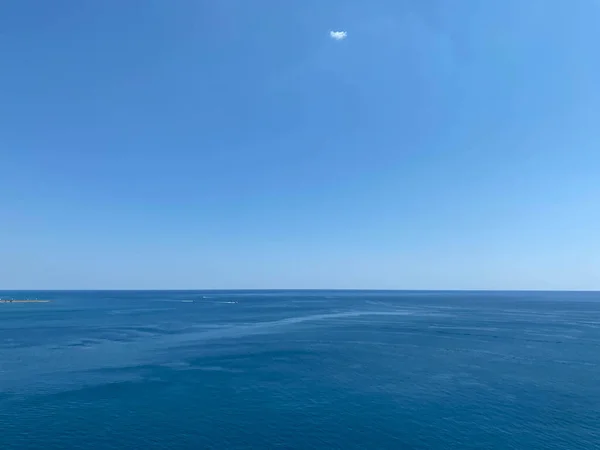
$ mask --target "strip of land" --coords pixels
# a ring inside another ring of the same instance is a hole
[[[19,299],[13,300],[9,299],[0,299],[0,303],[47,303],[51,301],[49,300],[39,300]]]

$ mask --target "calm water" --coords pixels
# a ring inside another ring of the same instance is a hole
[[[0,293],[0,297],[32,296],[54,300],[48,304],[0,304],[0,449],[326,449],[600,449],[600,294],[584,293],[271,292],[178,292],[92,292]]]

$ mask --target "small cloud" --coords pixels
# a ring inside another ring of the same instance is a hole
[[[345,31],[330,31],[330,37],[333,39],[338,41],[343,40],[347,37],[347,32]]]

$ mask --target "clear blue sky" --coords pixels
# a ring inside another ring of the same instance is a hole
[[[459,0],[204,0],[151,1],[5,0],[0,5],[0,288],[273,288],[600,289],[600,3],[592,0]],[[329,36],[331,30],[347,31],[347,39],[336,41]]]

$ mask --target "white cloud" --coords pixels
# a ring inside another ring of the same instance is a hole
[[[343,40],[347,37],[347,32],[345,31],[330,31],[330,37],[333,39],[338,41]]]

